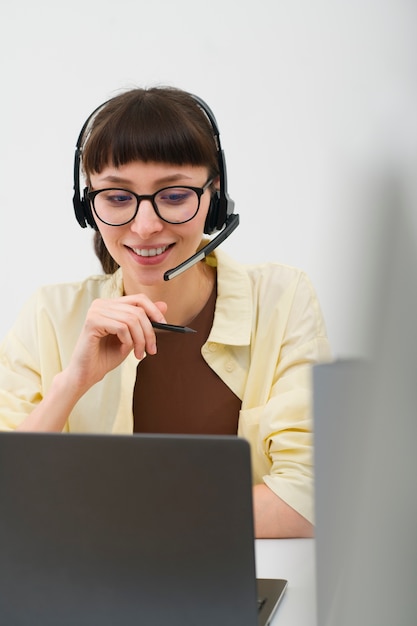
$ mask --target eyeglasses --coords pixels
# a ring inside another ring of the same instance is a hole
[[[203,194],[213,182],[213,178],[208,180],[202,188],[187,186],[171,186],[161,189],[150,195],[139,195],[129,190],[118,188],[109,188],[87,192],[87,197],[91,202],[95,214],[100,221],[110,226],[121,226],[129,223],[136,217],[141,200],[149,200],[159,218],[168,223],[175,224],[181,224],[189,221],[195,217],[200,207],[200,201]]]

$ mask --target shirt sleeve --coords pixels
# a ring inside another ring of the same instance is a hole
[[[252,453],[252,467],[254,484],[263,482],[289,505],[310,521],[314,522],[313,499],[314,479],[313,462],[312,375],[312,366],[317,363],[331,361],[331,354],[322,313],[314,290],[308,277],[293,268],[281,267],[275,271],[264,272],[253,280],[253,289],[256,314],[254,318],[246,376],[242,393],[242,408],[239,421],[239,434],[250,441]]]
[[[5,337],[0,345],[0,430],[13,430],[17,427],[42,399],[42,384],[40,367],[36,318],[36,305],[37,297],[33,296],[25,305],[12,328]]]
[[[287,310],[285,327],[280,348],[275,350],[276,359],[274,375],[271,383],[270,396],[259,416],[259,445],[269,467],[269,471],[263,475],[264,482],[286,502],[311,522],[314,522],[313,498],[314,486],[313,455],[313,424],[312,365],[332,360],[324,323],[318,301],[309,279],[301,272],[288,307],[281,309],[281,316]]]

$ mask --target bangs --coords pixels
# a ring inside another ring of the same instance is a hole
[[[84,172],[87,177],[91,173],[98,173],[110,164],[117,167],[133,161],[154,162],[181,165],[207,166],[212,177],[218,174],[217,149],[211,126],[203,113],[190,96],[172,89],[155,88],[150,90],[134,90],[113,99],[97,114],[84,145],[82,159]]]

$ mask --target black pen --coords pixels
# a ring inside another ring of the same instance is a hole
[[[151,322],[152,326],[156,329],[182,333],[193,333],[198,332],[193,329],[189,327],[185,326],[175,325],[164,323],[160,323],[152,321]]]

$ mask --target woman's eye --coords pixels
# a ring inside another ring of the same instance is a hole
[[[158,197],[158,200],[168,203],[175,204],[179,204],[187,201],[190,197],[192,191],[185,189],[171,189],[161,193]]]
[[[116,193],[114,194],[109,194],[106,198],[108,202],[115,204],[124,204],[128,203],[132,201],[132,196],[128,194],[122,193]]]

